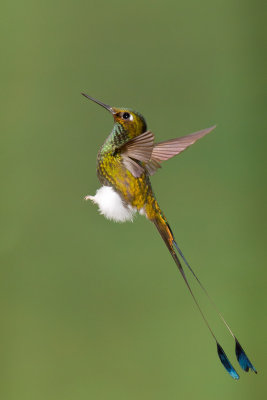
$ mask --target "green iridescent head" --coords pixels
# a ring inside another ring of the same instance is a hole
[[[101,102],[91,97],[86,94],[82,93],[82,95],[100,105],[109,111],[114,117],[114,121],[122,126],[124,130],[128,133],[130,137],[134,137],[139,135],[147,130],[146,122],[143,116],[139,113],[130,109],[124,108],[112,107]]]

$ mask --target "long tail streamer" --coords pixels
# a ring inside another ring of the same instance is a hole
[[[226,327],[231,335],[235,340],[235,351],[237,359],[242,369],[248,373],[249,369],[253,370],[257,375],[257,371],[247,356],[244,350],[240,344],[237,338],[234,334],[214,302],[211,298],[207,291],[195,273],[185,258],[182,252],[175,241],[173,241],[173,243],[188,268],[193,275],[213,306],[215,310]]]
[[[202,317],[212,336],[216,343],[217,348],[217,352],[221,362],[231,377],[238,381],[239,376],[226,355],[222,347],[219,343],[206,318],[198,302],[195,297],[187,279],[185,273],[177,255],[175,251],[175,247],[185,264],[193,275],[213,306],[216,312],[232,336],[235,340],[235,350],[237,359],[241,367],[245,371],[249,371],[251,368],[256,374],[257,372],[254,366],[253,366],[239,342],[222,315],[217,308],[215,304],[191,267],[185,258],[182,252],[178,246],[175,240],[172,231],[165,218],[162,214],[160,217],[153,219],[153,221],[164,241],[181,274],[186,285]]]

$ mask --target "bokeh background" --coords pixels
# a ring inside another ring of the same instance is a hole
[[[1,9],[1,213],[1,280],[1,396],[2,400],[139,399],[264,399],[266,394],[266,129],[264,94],[266,7],[260,2],[230,0],[218,1],[167,0],[163,1],[28,1],[2,1]],[[224,370],[218,359],[215,346],[157,232],[143,217],[137,217],[133,224],[114,224],[99,216],[96,207],[83,201],[83,195],[94,194],[99,185],[95,172],[96,153],[112,127],[112,118],[106,111],[80,96],[81,90],[111,105],[131,107],[143,113],[158,140],[164,140],[218,124],[217,129],[180,156],[169,161],[153,178],[153,187],[180,246],[230,324],[259,372],[258,376],[242,373],[235,359],[233,341],[208,304],[196,285],[191,283],[224,348],[240,374],[240,382],[233,381]]]

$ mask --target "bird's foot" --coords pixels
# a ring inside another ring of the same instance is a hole
[[[84,200],[88,201],[86,200],[91,200],[92,202],[96,202],[94,200],[94,196],[88,195],[84,197]]]

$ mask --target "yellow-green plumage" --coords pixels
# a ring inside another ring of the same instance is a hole
[[[192,291],[178,257],[179,254],[206,294],[207,292],[187,262],[176,242],[170,227],[154,196],[149,177],[154,174],[162,162],[178,154],[214,129],[213,127],[179,138],[160,143],[154,143],[154,135],[147,130],[146,123],[142,115],[129,109],[111,107],[86,95],[85,96],[112,112],[114,119],[114,125],[111,132],[98,152],[97,161],[97,174],[102,186],[97,192],[95,196],[85,196],[98,205],[101,213],[108,218],[120,222],[131,220],[134,212],[138,211],[154,223],[166,245],[180,272],[208,328],[216,343],[219,357],[223,365],[234,380],[240,378],[232,365],[218,342],[205,317]],[[245,371],[252,369],[256,374],[256,370],[251,363],[237,339],[220,313],[217,313],[235,340],[236,346],[236,355],[239,363]]]
[[[125,202],[138,210],[145,209],[148,218],[152,219],[159,210],[157,203],[153,194],[151,185],[148,173],[144,172],[141,176],[137,178],[133,176],[131,172],[124,166],[120,149],[129,141],[146,131],[146,124],[144,118],[138,113],[128,109],[120,108],[113,108],[115,124],[111,132],[98,152],[97,161],[97,172],[100,182],[104,185],[111,185],[120,195]],[[125,112],[130,113],[133,119],[129,122],[121,117]]]

